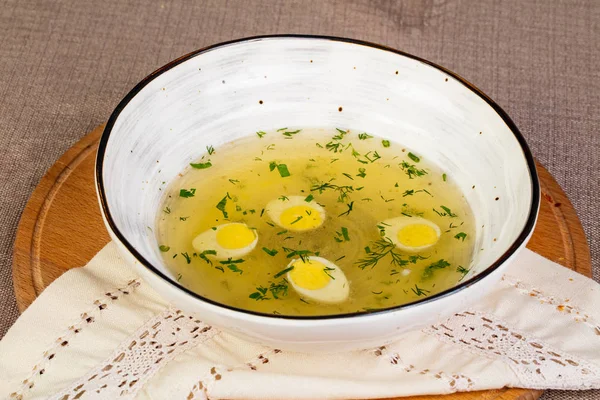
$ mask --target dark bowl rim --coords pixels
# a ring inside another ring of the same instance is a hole
[[[97,152],[95,167],[96,187],[101,207],[107,224],[117,238],[140,263],[150,271],[171,285],[198,300],[231,311],[272,320],[310,321],[339,320],[364,316],[373,316],[395,312],[435,301],[465,289],[477,283],[495,271],[517,251],[527,240],[534,228],[540,204],[540,187],[534,159],[524,137],[507,113],[495,102],[474,85],[459,75],[437,64],[411,54],[382,45],[360,40],[331,36],[296,34],[274,34],[248,37],[222,42],[193,51],[174,60],[159,68],[140,81],[120,102],[111,114],[102,134]],[[204,297],[188,289],[166,276],[143,257],[127,240],[117,227],[112,218],[105,194],[102,170],[106,148],[113,127],[120,114],[130,101],[148,84],[157,77],[184,62],[203,53],[231,45],[265,39],[302,39],[323,40],[353,44],[393,53],[426,64],[455,79],[482,99],[500,116],[514,135],[521,147],[529,170],[532,188],[532,199],[529,214],[521,232],[516,239],[500,257],[484,270],[475,276],[451,288],[422,299],[396,306],[373,310],[339,314],[311,316],[296,316],[278,315],[252,311],[226,305]]]

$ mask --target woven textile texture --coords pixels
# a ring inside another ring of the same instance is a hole
[[[591,245],[594,279],[600,280],[600,219],[596,214],[597,195],[600,190],[600,34],[600,1],[517,0],[497,1],[418,0],[398,1],[370,0],[324,0],[254,1],[250,0],[166,1],[143,1],[5,0],[0,3],[0,200],[0,338],[18,316],[11,279],[11,252],[19,217],[30,194],[45,172],[63,152],[85,134],[104,122],[120,99],[145,75],[174,58],[209,44],[246,36],[275,33],[308,33],[351,37],[388,45],[441,64],[471,81],[498,102],[511,116],[527,139],[535,156],[555,177],[575,206]],[[591,399],[600,397],[599,391],[575,393],[548,391],[544,399]]]

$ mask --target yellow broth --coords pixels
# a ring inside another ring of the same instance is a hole
[[[158,241],[166,264],[181,284],[204,297],[237,308],[273,314],[303,316],[347,313],[391,307],[421,299],[454,286],[468,271],[474,244],[474,219],[469,206],[459,189],[445,173],[432,163],[398,144],[366,133],[339,129],[283,129],[261,133],[215,148],[209,147],[202,159],[196,161],[168,186],[163,204],[158,214]],[[341,303],[327,304],[299,295],[290,284],[285,273],[274,277],[300,255],[316,254],[339,267],[347,278],[350,296]],[[209,252],[202,254],[191,245],[197,235],[229,222],[242,222],[257,230],[258,244],[248,255],[217,261]],[[438,225],[441,231],[439,241],[432,247],[416,253],[403,251],[381,236],[382,221],[400,216],[424,218]],[[291,196],[303,196],[323,206],[325,213],[324,223],[316,229],[299,232],[287,231],[274,223],[264,210],[269,201],[278,200],[283,204]]]

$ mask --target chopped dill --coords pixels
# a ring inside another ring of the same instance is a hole
[[[464,241],[467,236],[468,235],[464,232],[461,232],[457,234],[454,237],[455,239]]]
[[[353,209],[354,201],[350,201],[352,202],[346,204],[347,208],[348,207],[347,211],[344,212],[338,215],[338,217],[344,216],[344,215],[348,216]]]
[[[205,163],[190,163],[190,167],[191,166],[196,169],[206,169],[212,166],[212,163],[209,161]]]
[[[383,238],[376,241],[370,245],[374,248],[366,247],[365,250],[366,254],[365,258],[359,259],[356,263],[360,269],[364,269],[368,267],[372,268],[385,258],[389,256],[391,265],[394,266],[402,267],[408,264],[407,260],[403,259],[401,254],[397,252],[395,244],[388,238]]]
[[[401,169],[409,176],[409,179],[414,179],[415,176],[418,177],[422,176],[428,174],[426,173],[428,172],[423,169],[419,169],[413,164],[409,164],[408,162],[404,161],[400,164]]]
[[[422,289],[417,286],[417,284],[415,284],[415,288],[411,288],[411,289],[415,295],[420,296],[427,296],[428,292],[429,293],[431,292],[428,290]]]
[[[446,267],[450,266],[450,263],[443,259],[441,259],[431,264],[424,269],[422,276],[423,279],[427,279],[432,277],[435,270],[442,269],[446,268]]]
[[[228,219],[228,214],[226,210],[225,209],[227,202],[228,199],[232,199],[231,198],[228,192],[227,192],[225,196],[220,200],[216,206],[216,208],[222,212],[224,218],[227,219]]]
[[[417,156],[411,152],[409,152],[408,155],[409,158],[416,163],[420,162],[420,157]]]

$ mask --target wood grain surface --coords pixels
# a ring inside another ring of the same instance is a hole
[[[50,168],[33,193],[22,215],[16,238],[13,257],[13,281],[18,307],[22,313],[48,285],[68,269],[83,266],[110,240],[102,220],[95,192],[94,177],[95,152],[104,126],[100,126],[83,138],[72,147]],[[542,190],[541,210],[535,232],[527,247],[549,259],[587,276],[591,276],[591,265],[589,248],[581,224],[571,203],[549,172],[537,164]],[[503,389],[445,395],[443,400],[535,400],[543,393],[535,390],[503,388]],[[431,400],[437,396],[415,396],[412,400]]]

